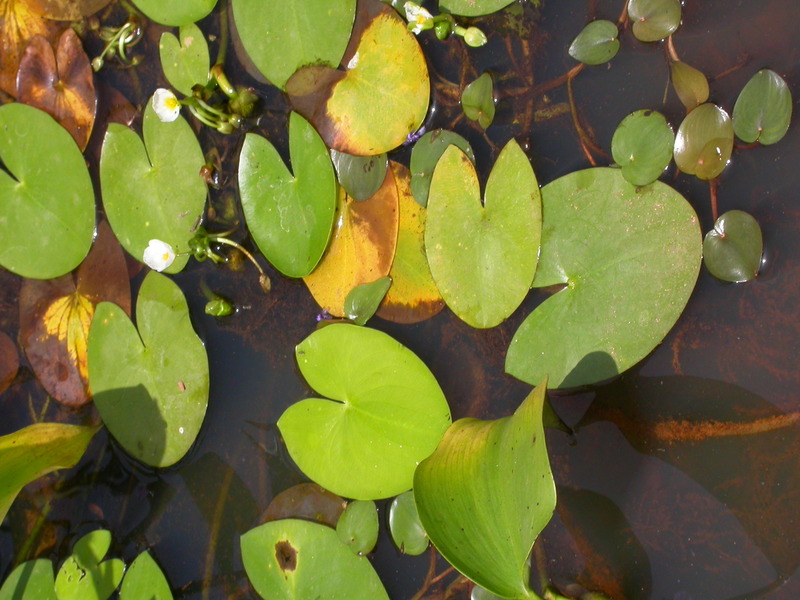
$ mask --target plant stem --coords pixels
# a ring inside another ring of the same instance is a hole
[[[226,58],[229,39],[228,14],[228,5],[226,1],[220,2],[219,18],[220,38],[216,61],[215,64],[220,65],[224,64]]]
[[[710,199],[711,203],[712,217],[716,224],[718,217],[718,209],[717,194],[718,180],[717,178],[709,180]]]

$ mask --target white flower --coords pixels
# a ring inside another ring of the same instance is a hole
[[[176,255],[171,245],[163,241],[156,239],[151,239],[148,246],[144,251],[143,258],[143,262],[152,269],[160,272],[166,269],[172,264],[176,257]]]
[[[180,113],[181,103],[172,91],[164,88],[158,88],[153,95],[152,100],[152,106],[156,114],[162,122],[172,122],[176,120]]]
[[[433,15],[424,8],[415,2],[407,1],[404,6],[407,20],[409,24],[409,30],[418,35],[422,31],[433,27]]]

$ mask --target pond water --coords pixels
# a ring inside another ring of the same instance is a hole
[[[795,118],[785,139],[773,146],[737,150],[718,185],[720,212],[736,208],[754,214],[764,233],[764,265],[756,281],[742,285],[722,284],[703,269],[687,308],[664,342],[636,367],[609,383],[551,397],[552,407],[575,432],[548,431],[547,441],[559,493],[556,515],[537,544],[536,560],[557,584],[600,590],[617,599],[665,600],[746,599],[792,600],[800,597],[800,364],[800,202],[800,127]],[[189,455],[174,467],[156,471],[130,460],[102,429],[77,468],[32,484],[20,495],[0,529],[0,581],[20,557],[63,557],[79,535],[102,526],[114,532],[114,554],[129,560],[149,546],[180,600],[253,598],[241,564],[238,536],[254,526],[274,495],[305,479],[289,459],[274,423],[287,407],[310,393],[296,369],[293,348],[314,329],[319,309],[303,284],[272,273],[273,291],[265,297],[249,264],[240,272],[193,261],[176,279],[189,300],[193,323],[207,347],[211,370],[211,396],[201,435]],[[541,8],[523,2],[521,17],[495,16],[477,21],[491,35],[488,47],[467,51],[456,39],[445,44],[421,35],[436,89],[428,127],[452,128],[472,142],[484,182],[497,150],[514,135],[527,151],[541,184],[588,165],[570,116],[566,86],[547,86],[575,65],[565,48],[590,18],[617,19],[625,3],[615,0],[544,0]],[[796,98],[800,97],[800,46],[796,38],[800,7],[797,0],[687,2],[674,44],[681,58],[711,78],[711,99],[730,111],[740,89],[759,68],[768,67],[783,75]],[[494,418],[510,414],[531,388],[503,373],[505,352],[516,328],[546,294],[534,291],[508,321],[490,330],[474,330],[447,311],[417,325],[397,325],[374,318],[369,325],[386,331],[421,357],[439,380],[455,417]],[[584,69],[572,84],[581,122],[606,153],[618,122],[639,108],[659,109],[675,124],[684,112],[669,85],[669,68],[662,44],[640,44],[626,31],[620,52],[610,65]],[[45,420],[89,422],[94,409],[74,412],[46,403],[46,395],[23,358],[17,379],[0,397],[0,436],[19,429],[44,409]],[[97,77],[105,99],[115,87],[139,104],[162,82],[157,60],[157,41],[163,28],[150,25],[139,48],[148,58],[135,72],[106,68]],[[372,560],[393,600],[410,599],[424,582],[429,557],[404,557],[382,536]],[[449,83],[469,82],[486,69],[495,73],[498,115],[486,134],[462,118]],[[254,126],[286,153],[286,100],[245,73],[229,51],[227,73],[234,82],[254,85],[267,110]],[[706,232],[712,225],[708,183],[670,171],[663,177],[692,203]],[[17,338],[20,278],[0,269],[0,331]],[[203,131],[203,148],[218,147],[223,158],[222,186],[215,199],[233,193],[240,137],[221,138]],[[204,315],[201,281],[237,302],[239,313],[221,320]],[[205,32],[220,31],[216,13],[200,23]],[[442,588],[433,588],[429,598],[445,598]],[[115,103],[106,101],[99,114],[107,115]],[[401,149],[395,159],[407,162],[408,149]],[[100,45],[90,40],[86,46],[96,54]]]

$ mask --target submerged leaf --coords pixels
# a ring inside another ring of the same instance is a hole
[[[681,124],[675,137],[674,152],[675,163],[680,170],[704,180],[713,179],[720,175],[729,162],[733,147],[734,130],[730,117],[723,109],[710,102],[697,107],[688,114]]]
[[[742,90],[735,104],[733,112],[733,125],[736,135],[745,142],[751,143],[757,141],[763,145],[773,144],[783,138],[787,131],[791,120],[792,108],[792,99],[791,92],[783,78],[772,70],[762,69],[751,78]]]
[[[595,20],[586,25],[571,44],[568,51],[572,58],[589,65],[596,65],[603,64],[609,61],[617,54],[619,47],[618,30],[616,24],[606,20]]]
[[[484,73],[476,79],[466,86],[462,92],[461,103],[464,114],[470,119],[476,121],[484,129],[488,128],[494,119],[495,113],[493,86],[492,76],[488,73]]]
[[[296,519],[303,519],[324,524],[334,529],[347,504],[342,498],[314,483],[305,482],[291,487],[278,494],[272,499],[263,516],[262,520],[266,522],[289,518]]]
[[[706,234],[703,245],[704,263],[713,276],[725,281],[736,282],[750,281],[756,277],[761,264],[763,249],[762,233],[758,222],[748,213],[738,210],[731,210],[720,216],[715,223],[714,228]]]

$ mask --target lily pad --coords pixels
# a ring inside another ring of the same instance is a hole
[[[192,328],[185,299],[179,287],[167,277],[151,271],[145,278],[139,292],[136,309],[137,330],[122,309],[112,303],[102,302],[97,306],[90,331],[88,350],[89,378],[95,402],[105,425],[126,451],[146,464],[157,467],[171,466],[186,454],[199,432],[207,406],[209,386],[209,368],[205,349]]]
[[[218,0],[181,0],[177,2],[160,0],[132,0],[139,10],[152,20],[163,25],[174,26],[178,27],[195,23],[210,14]]]
[[[411,189],[414,199],[423,207],[427,206],[430,183],[435,168],[441,156],[449,145],[455,145],[465,152],[472,162],[475,162],[474,153],[468,141],[461,136],[453,132],[441,129],[437,129],[424,134],[414,145],[410,159],[411,181]]]
[[[389,508],[389,530],[395,544],[402,553],[414,556],[419,555],[426,551],[429,545],[429,539],[420,520],[416,505],[413,489],[397,496],[392,502]]]
[[[506,372],[532,385],[548,375],[551,386],[567,388],[601,381],[622,372],[646,356],[664,337],[683,311],[698,276],[701,257],[701,239],[698,219],[693,209],[677,191],[659,181],[639,189],[626,181],[618,169],[594,168],[572,173],[553,181],[542,189],[543,212],[546,216],[542,236],[542,249],[534,287],[565,286],[534,309],[515,333],[506,357]]]
[[[57,600],[54,588],[55,581],[52,562],[47,559],[38,559],[21,563],[13,570],[0,587],[0,600]]]
[[[616,163],[621,166],[623,175],[631,184],[639,186],[646,185],[657,179],[663,172],[672,159],[675,135],[663,115],[658,112],[649,110],[640,110],[629,115],[618,125],[611,142],[612,155]]]
[[[122,581],[125,570],[125,563],[119,559],[102,560],[107,554],[111,541],[110,531],[101,529],[90,532],[77,541],[72,553],[64,562],[59,570],[55,580],[55,591],[59,600],[107,600]]]
[[[699,106],[690,112],[681,123],[675,138],[674,157],[677,167],[684,172],[705,180],[713,179],[720,175],[729,162],[733,147],[734,130],[730,117],[723,109],[710,102]]]
[[[439,0],[439,9],[444,12],[448,12],[454,15],[469,17],[485,15],[498,11],[512,3],[515,0]]]
[[[144,116],[143,129],[144,143],[136,133],[121,124],[111,123],[104,138],[100,164],[100,176],[104,208],[111,227],[125,250],[140,261],[151,239],[159,239],[169,244],[178,252],[188,252],[189,244],[203,215],[207,191],[205,182],[199,173],[205,161],[201,148],[189,124],[180,116],[173,122],[161,122],[153,110],[152,102],[148,102]],[[188,260],[188,255],[179,255],[165,272],[176,273],[183,269]]]
[[[541,204],[538,184],[531,165],[516,141],[512,139],[500,153],[486,185],[485,202],[481,203],[478,177],[472,162],[459,148],[452,146],[445,151],[434,173],[429,196],[425,242],[431,273],[444,300],[457,316],[475,328],[488,328],[499,324],[517,308],[527,294],[536,270],[541,228]]]
[[[356,555],[340,541],[336,532],[327,526],[296,519],[285,519],[266,523],[247,532],[241,538],[242,560],[249,579],[257,593],[266,600],[307,600],[313,598],[323,598],[327,600],[388,600],[388,596],[378,576],[367,558]]]
[[[462,92],[461,101],[462,108],[467,118],[477,122],[484,129],[488,128],[491,124],[495,115],[495,111],[493,87],[493,81],[490,73],[482,73],[477,79],[466,86]]]
[[[167,80],[173,87],[185,96],[191,96],[193,92],[193,86],[197,84],[205,86],[209,79],[210,62],[208,44],[202,31],[194,23],[180,27],[179,32],[179,38],[169,32],[163,32],[159,44],[159,50],[162,69]]]
[[[358,325],[364,325],[375,313],[393,282],[390,277],[382,277],[373,282],[361,284],[349,292],[345,300],[345,316]]]
[[[370,500],[366,501],[356,500],[349,503],[337,523],[336,530],[341,541],[351,549],[355,554],[362,555],[371,552],[374,548],[378,538],[379,526],[377,508],[374,502]]]
[[[788,129],[792,113],[792,99],[791,92],[782,77],[770,69],[762,69],[751,78],[742,90],[734,106],[733,115],[733,125],[735,133],[739,138],[748,143],[757,141],[763,145],[774,144],[784,137]]]
[[[618,37],[619,33],[615,23],[605,20],[595,20],[586,25],[571,44],[568,51],[571,57],[580,62],[590,65],[596,65],[603,64],[609,61],[617,54],[620,44]]]
[[[12,103],[0,106],[0,160],[6,170],[0,169],[0,237],[4,241],[0,247],[0,265],[24,277],[42,279],[58,277],[74,269],[86,256],[92,243],[95,225],[94,191],[83,156],[71,135],[45,112],[23,104]]]
[[[337,193],[336,177],[325,145],[312,126],[299,113],[291,113],[289,129],[289,150],[294,174],[290,173],[275,147],[264,138],[255,134],[247,134],[240,156],[238,177],[243,210],[249,230],[266,259],[285,275],[292,277],[302,277],[311,273],[324,253],[333,227]]]
[[[355,156],[331,149],[331,158],[336,169],[338,180],[349,196],[358,201],[364,201],[371,197],[380,187],[384,180],[388,162],[387,157],[385,153],[375,156]]]
[[[706,76],[700,71],[682,61],[671,61],[670,64],[672,85],[679,98],[686,108],[689,111],[706,102],[709,96],[709,85]]]
[[[483,421],[471,418],[458,420],[450,427],[433,455],[420,464],[414,478],[414,492],[420,519],[436,549],[459,571],[477,584],[498,595],[508,598],[538,598],[528,587],[529,573],[527,559],[534,542],[551,517],[556,503],[556,490],[549,463],[542,420],[546,384],[542,383],[533,390],[512,416],[493,421]]]
[[[259,71],[275,86],[285,90],[286,81],[299,69],[307,65],[326,65],[334,68],[338,66],[347,47],[355,16],[356,0],[284,0],[268,7],[262,0],[231,0],[235,25],[245,50]]]
[[[148,551],[144,551],[131,563],[126,572],[120,590],[120,600],[173,600],[173,596],[165,576],[163,572]]]
[[[756,277],[760,268],[763,249],[762,233],[758,222],[748,213],[738,210],[731,210],[718,217],[713,229],[706,234],[703,245],[704,263],[713,276],[725,281],[736,282],[750,281]]]
[[[628,15],[633,24],[632,28],[634,36],[639,40],[645,42],[652,42],[664,39],[676,31],[680,24],[681,18],[681,5],[679,0],[628,0]]]
[[[327,398],[308,398],[288,408],[279,419],[278,426],[293,460],[310,479],[341,496],[363,500],[389,497],[410,489],[416,465],[433,451],[450,422],[449,407],[435,378],[419,358],[385,333],[351,324],[332,324],[317,330],[296,347],[296,354],[300,370],[311,387]]]

